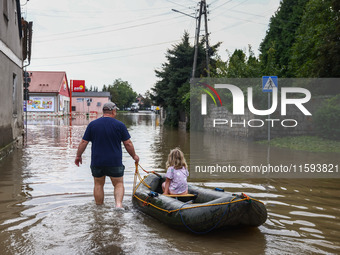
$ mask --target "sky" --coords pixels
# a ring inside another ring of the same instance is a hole
[[[48,0],[21,0],[21,6],[22,16],[28,21],[33,21],[33,37],[31,62],[26,70],[33,71],[65,71],[69,80],[85,80],[86,87],[95,86],[101,90],[104,85],[113,84],[115,79],[121,79],[128,82],[137,93],[143,94],[154,86],[157,80],[154,70],[159,70],[166,61],[166,51],[181,41],[185,31],[189,32],[193,46],[196,26],[196,19],[171,10],[174,9],[193,16],[197,15],[199,1],[189,0],[131,0],[127,1],[109,0],[60,0],[56,1]],[[242,49],[247,50],[250,44],[258,57],[260,44],[265,36],[271,16],[275,14],[279,6],[280,0],[207,0],[208,10],[208,28],[210,45],[222,42],[218,53],[225,62],[228,58],[228,52],[232,53],[235,49]],[[204,35],[204,23],[202,19],[201,35]]]

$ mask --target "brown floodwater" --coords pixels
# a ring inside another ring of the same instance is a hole
[[[198,235],[173,229],[142,213],[133,208],[131,200],[134,172],[134,162],[124,150],[123,158],[126,169],[124,179],[126,191],[124,198],[125,211],[114,210],[113,188],[108,179],[105,188],[104,206],[96,206],[92,195],[93,181],[89,167],[90,163],[90,147],[85,151],[81,167],[74,166],[74,158],[78,144],[89,121],[85,118],[72,119],[28,119],[26,146],[21,150],[16,150],[7,157],[0,161],[0,254],[7,254],[241,254],[340,254],[340,179],[268,179],[230,179],[224,178],[190,179],[192,183],[210,188],[218,187],[233,193],[243,192],[265,202],[268,212],[268,218],[264,225],[257,228],[245,228],[214,232],[204,235]],[[164,171],[165,160],[170,149],[179,145],[188,158],[190,151],[190,135],[182,130],[170,129],[160,125],[158,117],[152,113],[124,113],[117,117],[127,125],[137,152],[141,159],[140,164],[147,170]],[[265,150],[265,146],[243,141],[234,141],[240,151],[247,151],[242,160],[252,164],[259,151]],[[271,150],[271,157],[287,158],[298,154],[300,159],[313,157],[317,158],[330,157],[329,154],[313,154],[294,152],[282,149]],[[228,158],[231,162],[239,160],[237,154],[229,153]],[[339,163],[340,154],[333,154],[332,159]]]

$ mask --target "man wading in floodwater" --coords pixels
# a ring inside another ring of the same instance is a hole
[[[137,164],[139,162],[139,158],[135,151],[126,127],[123,123],[115,119],[117,106],[113,102],[104,103],[103,110],[103,116],[93,121],[88,125],[83,137],[83,138],[78,147],[75,162],[76,165],[82,164],[82,154],[85,150],[89,142],[92,142],[91,155],[91,169],[94,180],[94,196],[96,204],[99,205],[103,204],[104,198],[104,191],[105,177],[109,176],[114,187],[114,194],[116,206],[118,208],[122,208],[122,202],[124,194],[124,187],[123,178],[125,166],[122,163],[122,154],[121,141],[128,152]]]

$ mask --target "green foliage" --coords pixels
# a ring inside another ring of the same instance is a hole
[[[249,47],[248,60],[245,52],[237,48],[227,61],[222,61],[220,57],[217,59],[216,68],[212,73],[212,77],[225,77],[236,78],[259,77],[265,75],[276,75],[281,78],[290,77],[340,77],[340,0],[282,0],[278,10],[271,18],[268,31],[260,46],[260,57],[257,59]]]
[[[203,128],[204,117],[201,115],[201,96],[202,92],[200,87],[198,86],[191,86],[190,91],[185,95],[184,100],[189,104],[190,114],[190,119],[191,117],[190,124],[190,130],[202,130]]]
[[[279,10],[271,17],[269,27],[260,47],[260,57],[256,57],[249,45],[248,51],[237,49],[231,54],[228,53],[228,59],[224,62],[220,56],[212,58],[221,43],[219,43],[209,49],[211,59],[210,76],[214,78],[254,78],[266,75],[276,75],[281,78],[290,77],[340,77],[340,0],[281,0]],[[152,91],[152,99],[158,105],[165,107],[167,112],[167,118],[166,123],[176,126],[179,119],[183,119],[183,111],[187,114],[194,109],[189,101],[192,97],[188,82],[191,77],[194,49],[189,42],[189,34],[185,33],[181,42],[168,51],[166,55],[167,60],[160,69],[155,71],[159,79]],[[196,76],[206,77],[204,41],[201,41],[198,47],[198,58]],[[256,109],[264,109],[267,104],[267,100],[259,86],[254,86],[253,91],[253,97]],[[224,98],[223,105],[232,111],[232,101],[231,94],[221,93]],[[332,94],[336,89],[331,90],[317,87],[314,94]],[[329,111],[325,117],[331,118]],[[245,95],[247,89],[241,88]],[[335,106],[328,108],[335,110]]]
[[[185,121],[185,117],[189,114],[190,104],[187,94],[190,89],[189,81],[191,77],[194,54],[194,47],[189,44],[189,34],[185,32],[181,42],[172,48],[167,50],[166,57],[167,61],[163,63],[161,69],[155,71],[156,75],[159,79],[152,89],[152,94],[151,99],[158,105],[163,106],[166,110],[167,115],[166,118],[165,123],[171,126],[177,126],[179,121]],[[206,63],[206,58],[204,46],[204,42],[200,42],[198,46],[198,52],[196,76],[207,76]],[[214,45],[211,49],[211,54],[214,54],[219,45]],[[210,63],[212,67],[216,64],[212,58]]]
[[[246,74],[246,65],[247,67],[246,60],[246,56],[244,52],[242,50],[236,49],[230,58],[228,62],[228,68],[227,77],[234,78],[244,77]]]
[[[292,48],[291,67],[292,71],[296,77],[340,77],[340,65],[339,56],[340,52],[339,37],[340,33],[339,28],[339,12],[333,9],[331,0],[310,0],[306,6],[306,10],[303,16],[301,24],[296,33],[296,41]]]
[[[319,77],[340,77],[340,39],[339,41],[340,35],[340,0],[331,0],[332,22],[328,25],[331,26],[334,24],[333,30],[334,28],[334,32],[326,35],[324,41],[323,47],[320,50],[320,56],[318,59],[317,65],[319,69]]]
[[[338,141],[329,140],[314,136],[302,136],[294,137],[296,136],[292,137],[275,138],[270,141],[270,145],[276,147],[285,148],[293,150],[297,150],[315,152],[333,152],[340,153],[340,142]],[[256,143],[265,144],[269,143],[267,142],[269,141],[260,141]]]
[[[211,75],[212,77],[217,78],[227,77],[228,78],[240,78],[261,77],[261,66],[259,60],[255,56],[254,52],[252,50],[250,44],[248,47],[248,56],[243,50],[237,49],[234,51],[232,55],[228,54],[228,60],[224,63],[219,56],[216,61],[215,69],[212,70]]]
[[[261,59],[264,75],[277,75],[281,77],[290,77],[289,68],[288,69],[291,52],[291,48],[296,39],[295,34],[300,24],[304,9],[308,0],[282,0],[279,8],[275,15],[271,17],[269,27],[265,37],[260,45]]]
[[[151,96],[151,94],[149,90],[147,90],[144,95],[142,101],[143,99],[143,106],[144,108],[148,108],[151,107],[152,103]]]
[[[319,135],[326,138],[340,140],[340,95],[338,95],[330,99],[316,112],[315,117],[315,123],[319,132]]]
[[[276,44],[272,43],[272,47],[270,47],[267,51],[265,55],[263,54],[260,56],[262,72],[263,75],[273,76],[278,74],[280,69],[276,59],[275,58],[276,54],[275,45]],[[266,56],[266,60],[264,60],[265,58]]]
[[[128,107],[136,100],[137,94],[132,88],[130,84],[126,81],[122,81],[121,79],[115,79],[112,85],[105,86],[104,84],[103,89],[103,91],[107,91],[110,92],[112,101],[117,104],[118,107],[122,109],[126,107]]]
[[[229,53],[229,57],[227,61],[223,62],[220,57],[217,59],[216,68],[212,74],[212,78],[258,78],[262,76],[261,63],[255,56],[250,45],[248,47],[248,55],[244,50],[236,49],[231,56]],[[219,95],[222,97],[223,105],[227,110],[232,111],[233,109],[233,99],[232,94],[224,90],[218,91]],[[253,96],[254,102],[256,102],[258,107],[263,108],[265,104],[264,103],[262,88],[257,84],[253,86]],[[247,87],[252,84],[248,83],[246,87],[242,84],[237,84],[246,96],[247,93]],[[233,79],[233,84],[238,81],[235,79]],[[228,79],[226,79],[225,83],[228,83]]]

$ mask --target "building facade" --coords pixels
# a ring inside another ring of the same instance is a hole
[[[48,115],[55,116],[62,116],[69,115],[70,111],[70,95],[68,82],[66,72],[37,71],[28,71],[31,80],[29,88],[30,93],[30,97],[26,107],[28,113],[31,116],[39,115],[40,116]]]
[[[2,0],[0,6],[0,92],[0,159],[15,147],[21,145],[24,132],[23,109],[23,69],[23,52],[22,43],[23,39],[21,23],[20,0]]]
[[[102,108],[105,103],[109,102],[111,98],[110,93],[111,92],[95,92],[90,91],[86,92],[73,92],[72,95],[72,114],[75,115],[89,114],[94,115],[99,114],[102,112]]]

